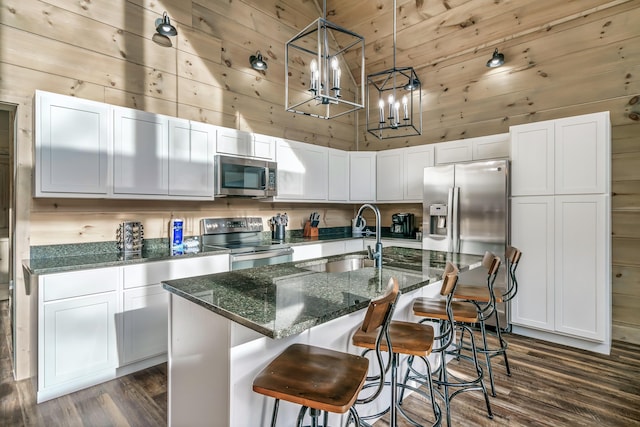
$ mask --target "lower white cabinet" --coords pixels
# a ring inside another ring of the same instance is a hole
[[[166,353],[167,347],[168,302],[169,298],[168,293],[158,284],[137,288],[124,290],[122,321],[122,362],[126,364]]]
[[[166,361],[168,337],[168,292],[161,287],[161,281],[226,271],[229,269],[229,256],[225,254],[144,263],[122,266],[40,275],[38,279],[38,379],[37,401],[40,402],[64,395]]]
[[[117,338],[118,289],[120,284],[120,269],[116,267],[53,274],[39,277],[38,302],[38,402],[65,394],[69,388],[78,389],[101,382],[113,375],[118,365]]]
[[[511,306],[511,324],[582,340],[604,343],[604,346],[582,347],[607,353],[610,342],[611,315],[610,280],[610,209],[608,195],[571,195],[567,196],[545,196],[513,197],[512,202],[512,244],[524,253],[517,269],[518,292]],[[560,342],[576,346],[574,342]]]

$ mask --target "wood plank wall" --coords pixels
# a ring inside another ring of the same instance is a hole
[[[0,102],[17,105],[17,177],[15,186],[16,242],[14,249],[17,261],[29,257],[29,245],[114,239],[115,227],[122,219],[142,219],[149,237],[165,236],[170,215],[188,218],[188,231],[195,233],[198,218],[209,216],[259,215],[265,218],[285,210],[297,225],[313,210],[321,209],[324,226],[348,225],[357,206],[253,203],[228,199],[207,203],[32,199],[31,179],[33,162],[33,93],[38,89],[348,150],[378,150],[507,132],[510,125],[606,110],[611,111],[614,143],[613,173],[614,333],[615,337],[640,343],[640,261],[636,255],[640,249],[640,194],[639,85],[640,65],[640,4],[634,0],[544,1],[501,2],[474,0],[445,3],[400,1],[402,27],[416,26],[413,33],[404,34],[398,40],[413,49],[410,59],[399,44],[399,58],[415,67],[423,83],[424,135],[405,139],[379,141],[366,134],[364,112],[326,121],[284,112],[284,43],[320,15],[317,0],[241,0],[230,2],[207,0],[126,0],[81,2],[73,0],[0,0]],[[362,15],[362,31],[369,34],[367,51],[372,67],[385,68],[390,31],[389,10],[370,22],[363,17],[372,10],[370,1],[354,0],[333,13],[336,20]],[[18,318],[17,377],[29,376],[29,359],[35,347],[29,324],[34,318],[27,307],[33,302],[23,293],[17,296]],[[165,10],[179,30],[170,48],[153,42],[154,22]],[[390,225],[390,213],[408,211],[421,215],[420,205],[383,206],[383,225]],[[487,69],[484,65],[496,46],[508,58],[505,68]],[[268,59],[268,71],[252,71],[247,59],[258,50]],[[22,270],[17,266],[16,289],[23,290]],[[376,31],[385,33],[385,41],[374,41]],[[440,41],[429,41],[435,33]]]

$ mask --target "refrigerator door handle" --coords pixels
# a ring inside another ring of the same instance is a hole
[[[454,216],[454,187],[450,187],[448,190],[448,197],[447,224],[447,234],[448,248],[448,252],[453,252],[453,239],[454,233],[453,228],[454,224],[453,220]]]
[[[453,248],[453,253],[459,253],[460,249],[460,241],[459,218],[459,193],[460,187],[453,187],[453,200],[452,207],[453,205],[452,214],[453,216],[451,226],[453,230],[453,235],[451,240]]]

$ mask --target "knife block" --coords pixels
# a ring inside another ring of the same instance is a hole
[[[304,226],[303,233],[303,237],[318,237],[318,228],[316,227],[312,227],[310,221],[306,221]]]

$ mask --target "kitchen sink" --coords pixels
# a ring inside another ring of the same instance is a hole
[[[310,263],[303,263],[296,265],[296,267],[305,269],[310,271],[332,273],[340,273],[358,270],[358,269],[375,266],[374,261],[365,257],[350,257],[342,259],[329,261],[325,260],[322,260]]]

